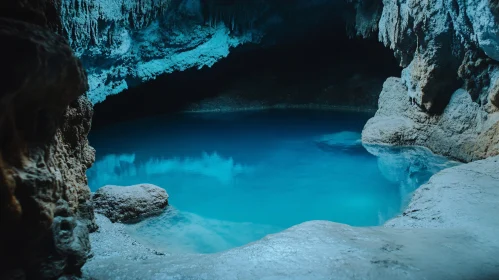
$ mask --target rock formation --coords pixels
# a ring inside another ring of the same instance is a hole
[[[214,63],[228,55],[232,48],[247,43],[257,43],[261,45],[271,45],[278,41],[289,40],[310,32],[310,28],[322,18],[333,19],[340,18],[339,14],[330,14],[340,10],[335,7],[344,5],[342,1],[319,0],[312,1],[298,0],[289,1],[241,0],[224,1],[220,0],[132,0],[128,1],[116,0],[80,0],[78,1],[60,1],[58,8],[62,21],[60,32],[67,37],[76,53],[81,59],[88,73],[89,85],[88,99],[94,104],[104,101],[107,96],[119,93],[130,87],[153,79],[162,74],[194,68],[211,67]],[[264,35],[271,33],[268,40],[264,40]]]
[[[232,35],[226,25],[215,22],[210,25],[204,24],[200,0],[173,1],[169,0],[124,1],[120,0],[103,1],[99,0],[84,0],[80,1],[61,1],[59,6],[62,24],[62,33],[69,39],[71,46],[84,63],[89,75],[89,98],[93,104],[103,101],[108,95],[119,93],[131,85],[153,79],[158,75],[175,71],[180,71],[193,67],[211,66],[218,60],[228,55],[230,48],[251,40],[251,35]]]
[[[436,152],[464,161],[476,160],[499,153],[498,140],[498,113],[497,101],[499,61],[499,25],[495,1],[484,0],[462,1],[422,1],[410,0],[399,1],[385,0],[378,25],[357,16],[356,26],[359,34],[364,35],[365,24],[371,24],[373,29],[378,29],[379,40],[392,49],[404,69],[400,80],[389,79],[385,84],[379,103],[380,110],[374,119],[366,125],[363,140],[367,143],[382,143],[398,145],[424,145]],[[360,7],[363,1],[355,1]],[[363,11],[358,8],[358,13]]]
[[[96,191],[92,198],[96,212],[104,215],[113,222],[133,222],[146,217],[159,214],[168,206],[168,195],[165,190],[157,186],[149,184],[141,184],[137,185],[124,187],[120,186],[104,186]]]
[[[88,232],[96,228],[93,218],[93,210],[89,202],[90,194],[85,173],[94,160],[94,151],[88,144],[87,137],[90,127],[92,108],[84,94],[88,87],[85,72],[64,38],[49,30],[60,25],[53,1],[2,1],[0,6],[0,59],[5,70],[0,91],[0,226],[2,230],[0,241],[0,256],[2,263],[0,279],[52,279],[64,275],[77,275],[86,260],[90,251]]]
[[[470,94],[461,88],[453,94],[449,103],[440,115],[429,115],[410,103],[407,88],[399,78],[389,78],[385,83],[379,101],[379,108],[375,116],[367,122],[362,134],[363,143],[370,143],[400,145],[414,145],[425,146],[437,153],[467,162],[499,154],[499,113],[488,114],[480,105],[472,101]]]

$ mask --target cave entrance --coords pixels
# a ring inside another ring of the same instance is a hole
[[[387,77],[400,75],[400,69],[393,53],[374,39],[349,38],[343,21],[327,19],[293,36],[277,30],[265,37],[261,45],[250,44],[233,49],[228,56],[214,64],[211,68],[193,69],[159,76],[155,79],[133,87],[117,95],[108,96],[104,102],[95,105],[93,127],[98,127],[117,122],[155,115],[166,114],[183,111],[208,111],[267,108],[278,105],[285,107],[345,107],[358,110],[375,110],[382,84]],[[271,40],[273,35],[281,34],[278,41]]]
[[[400,74],[400,70],[391,52],[374,40],[349,38],[343,25],[335,19],[327,19],[291,37],[276,29],[273,34],[280,34],[279,40],[263,40],[260,45],[249,45],[237,48],[210,68],[194,69],[159,76],[155,80],[135,86],[96,105],[93,126],[89,139],[97,151],[96,163],[88,172],[89,184],[93,191],[107,184],[126,186],[141,183],[151,183],[165,188],[170,195],[170,206],[164,214],[124,228],[135,238],[157,249],[175,253],[213,253],[243,245],[302,222],[321,219],[361,226],[376,226],[399,212],[409,191],[425,181],[435,170],[411,176],[410,184],[403,189],[400,184],[407,177],[387,178],[378,165],[378,159],[361,146],[360,133],[365,123],[373,114],[383,82],[387,77]],[[278,110],[259,110],[269,108],[285,108]],[[199,113],[178,114],[186,111]]]

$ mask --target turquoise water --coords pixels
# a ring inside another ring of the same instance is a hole
[[[301,110],[277,110],[259,112],[190,114],[150,118],[93,131],[89,138],[97,153],[96,164],[88,171],[89,185],[93,191],[107,184],[126,186],[141,183],[151,183],[166,189],[170,196],[170,207],[164,214],[133,225],[126,225],[126,229],[133,237],[158,249],[174,253],[212,253],[243,245],[302,222],[313,220],[326,220],[358,226],[375,226],[398,214],[404,206],[411,192],[439,170],[455,164],[422,148],[404,148],[368,147],[369,152],[360,144],[360,131],[370,115],[361,113]]]

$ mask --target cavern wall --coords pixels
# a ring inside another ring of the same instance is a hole
[[[106,96],[119,93],[133,85],[153,79],[158,75],[195,67],[211,66],[218,60],[228,55],[230,48],[249,41],[256,40],[251,32],[234,33],[224,24],[219,24],[218,18],[213,19],[203,16],[200,0],[189,0],[185,1],[169,0],[124,1],[118,0],[103,1],[98,0],[84,0],[80,1],[62,1],[59,8],[62,20],[62,33],[69,39],[71,46],[82,60],[88,73],[89,85],[89,99],[93,104],[102,102]],[[223,12],[215,12],[216,7],[212,7],[214,15],[222,16]],[[210,24],[204,24],[208,19]]]
[[[94,127],[131,119],[181,111],[209,112],[225,111],[258,110],[272,108],[312,108],[375,111],[384,80],[388,77],[399,74],[401,69],[391,51],[375,40],[349,39],[345,31],[343,23],[326,18],[316,27],[310,29],[308,36],[296,38],[294,43],[281,43],[271,46],[245,46],[232,50],[228,57],[222,59],[209,68],[193,69],[157,76],[155,80],[132,87],[116,95],[108,96],[105,102],[95,104]],[[379,69],[381,63],[384,67]]]
[[[119,93],[136,85],[154,79],[159,75],[194,68],[211,67],[214,63],[227,56],[232,48],[249,43],[254,43],[260,46],[271,45],[304,35],[328,11],[327,18],[334,19],[341,18],[341,7],[345,6],[343,1],[318,0],[267,1],[263,0],[248,1],[240,0],[134,0],[130,1],[114,0],[105,1],[99,0],[61,1],[59,8],[62,20],[61,33],[69,39],[72,48],[81,59],[88,74],[89,84],[88,97],[93,104],[101,102],[108,96]]]
[[[381,12],[373,10],[379,18],[378,24],[361,16],[368,1],[354,1],[358,11],[355,24],[359,34],[364,35],[365,26],[371,26],[370,30],[378,30],[378,39],[392,49],[404,69],[400,79],[391,79],[386,82],[379,103],[380,109],[375,117],[368,122],[363,134],[363,141],[369,143],[383,143],[401,145],[425,145],[436,152],[464,161],[476,160],[499,153],[499,111],[497,102],[499,93],[499,25],[497,14],[497,0],[475,0],[471,1],[451,0],[434,0],[428,1],[408,0],[398,1],[392,0],[376,1],[383,4]]]
[[[92,207],[89,202],[90,194],[85,173],[94,160],[94,151],[88,144],[87,138],[93,111],[90,103],[84,95],[88,88],[86,75],[80,62],[74,55],[66,40],[52,31],[61,27],[55,1],[22,1],[10,0],[0,2],[0,60],[5,71],[0,90],[0,225],[2,229],[0,241],[0,256],[2,263],[0,279],[53,279],[65,275],[77,275],[88,257],[90,250],[88,232],[95,229]]]

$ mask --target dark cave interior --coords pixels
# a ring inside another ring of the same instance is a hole
[[[295,104],[316,103],[376,109],[378,96],[383,82],[387,77],[400,75],[400,68],[391,51],[375,39],[349,38],[344,25],[330,23],[298,37],[279,44],[272,44],[266,47],[248,46],[237,48],[210,68],[194,69],[162,75],[153,80],[128,89],[118,95],[108,96],[103,103],[96,104],[93,127],[105,126],[114,123],[149,116],[182,111],[194,103],[226,93],[243,95],[254,100],[262,99],[273,105],[283,100],[289,100]]]

